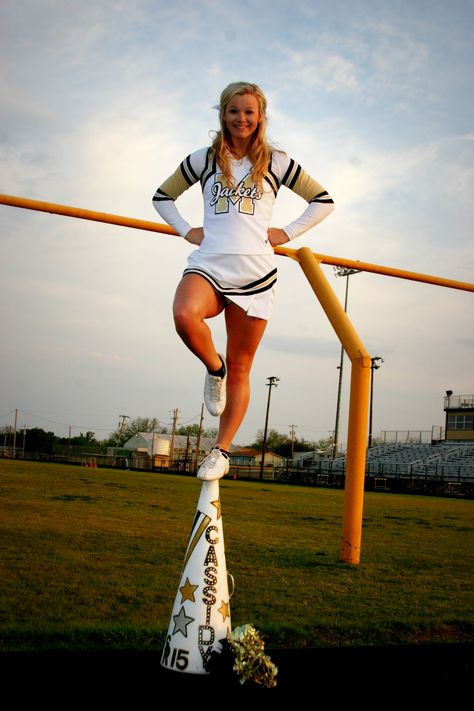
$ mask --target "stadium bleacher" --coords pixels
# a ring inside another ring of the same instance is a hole
[[[450,481],[474,481],[474,443],[444,441],[433,445],[428,444],[393,443],[376,445],[367,450],[366,471],[367,476],[378,476],[425,477]],[[334,473],[345,471],[345,455],[334,459],[321,462],[321,471],[326,470]]]

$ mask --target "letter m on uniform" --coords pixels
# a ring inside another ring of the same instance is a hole
[[[243,214],[254,215],[254,209],[255,185],[249,172],[240,182],[237,187],[229,187],[223,174],[217,173],[215,176],[214,185],[212,189],[213,197],[211,204],[215,206],[215,213],[220,214],[229,212],[229,201],[238,206],[238,211]]]

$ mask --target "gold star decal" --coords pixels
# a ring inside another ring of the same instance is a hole
[[[211,504],[216,507],[217,513],[217,518],[218,520],[221,516],[221,505],[220,500],[215,500],[217,501],[212,501]]]
[[[229,610],[229,603],[227,602],[222,601],[221,607],[217,609],[219,613],[220,612],[223,618],[223,623],[227,619],[225,618],[230,617]]]
[[[189,580],[189,578],[186,578],[185,584],[181,587],[179,589],[181,593],[182,597],[181,603],[187,600],[195,602],[194,591],[200,586],[196,585],[192,585]]]

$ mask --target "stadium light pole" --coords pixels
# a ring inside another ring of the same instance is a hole
[[[372,425],[373,403],[374,377],[374,370],[378,369],[380,368],[380,364],[384,362],[384,358],[377,356],[371,358],[370,394],[369,417],[369,426],[368,447],[370,448],[372,445]]]
[[[260,479],[264,478],[263,477],[263,472],[265,456],[266,445],[268,425],[269,412],[271,395],[271,391],[272,387],[276,387],[280,379],[275,376],[266,377],[268,381],[267,385],[269,389],[268,394],[265,423],[264,432],[262,447],[262,451],[260,467]]]
[[[342,389],[344,356],[344,349],[341,345],[340,358],[340,362],[337,368],[339,369],[338,390],[337,394],[336,415],[333,444],[333,458],[337,457],[337,451],[339,431],[340,406]],[[361,270],[334,266],[335,277],[346,277],[344,311],[347,313],[349,281],[349,277],[354,274],[360,273]]]

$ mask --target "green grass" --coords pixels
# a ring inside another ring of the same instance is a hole
[[[220,483],[227,566],[237,585],[231,602],[232,626],[252,622],[263,634],[268,647],[278,648],[473,641],[474,627],[472,587],[474,566],[474,501],[376,493],[366,493],[361,562],[356,567],[340,562],[343,491],[225,480]],[[200,491],[199,482],[189,477],[0,460],[0,650],[91,649],[161,650],[176,594],[183,558]]]

